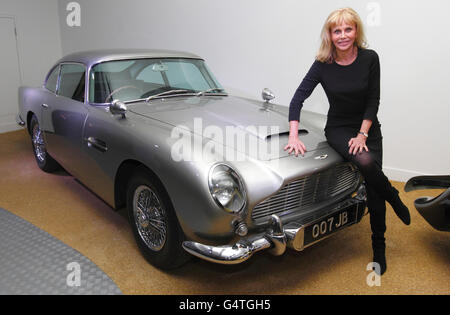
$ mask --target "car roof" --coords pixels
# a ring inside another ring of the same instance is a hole
[[[203,59],[197,55],[187,52],[171,50],[153,49],[110,49],[106,50],[98,50],[84,51],[72,53],[60,59],[57,63],[66,62],[79,62],[85,64],[88,68],[98,63],[106,61],[131,59],[152,58],[178,58]]]

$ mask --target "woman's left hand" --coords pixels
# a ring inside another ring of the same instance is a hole
[[[351,138],[348,144],[349,146],[349,154],[351,154],[355,155],[359,152],[360,153],[364,150],[369,151],[368,147],[366,145],[366,138],[364,135],[360,134],[357,137],[353,138]]]

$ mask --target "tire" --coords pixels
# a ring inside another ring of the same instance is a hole
[[[179,267],[189,260],[189,256],[182,247],[182,243],[184,239],[184,235],[180,227],[170,200],[166,192],[160,183],[154,179],[150,172],[145,167],[139,167],[135,172],[128,184],[127,191],[127,208],[128,216],[133,232],[136,241],[141,252],[149,263],[158,268],[166,270],[174,269]]]
[[[38,165],[40,169],[46,172],[51,172],[55,171],[59,169],[59,165],[47,152],[42,130],[41,130],[37,119],[35,115],[33,115],[30,122],[31,139],[33,151],[34,156]]]

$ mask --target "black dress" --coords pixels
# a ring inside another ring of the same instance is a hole
[[[380,125],[377,116],[380,94],[380,67],[378,55],[372,50],[359,48],[357,57],[353,63],[346,66],[342,66],[336,63],[323,63],[316,60],[296,91],[290,104],[289,115],[289,121],[300,120],[300,113],[304,100],[309,97],[317,85],[321,84],[327,96],[330,107],[328,112],[325,133],[328,143],[347,160],[357,165],[364,177],[367,184],[368,204],[372,233],[372,240],[384,245],[384,234],[386,230],[385,219],[386,206],[385,201],[391,202],[397,192],[392,186],[382,170],[382,135]],[[355,155],[349,154],[349,148],[348,143],[350,139],[356,137],[364,119],[373,120],[366,143],[370,152],[364,151]]]

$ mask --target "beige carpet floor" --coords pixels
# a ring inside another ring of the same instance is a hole
[[[387,222],[387,256],[388,268],[386,274],[382,277],[380,286],[369,286],[366,281],[370,272],[365,268],[372,259],[369,217],[365,216],[360,224],[353,226],[301,252],[288,251],[282,257],[274,257],[267,253],[258,253],[247,263],[236,266],[221,266],[195,259],[176,271],[164,272],[149,265],[139,253],[123,210],[116,212],[70,176],[62,172],[55,174],[44,173],[37,166],[32,153],[30,140],[26,132],[23,130],[0,134],[0,206],[37,226],[83,254],[100,267],[119,287],[124,294],[450,294],[450,233],[434,231],[414,209],[413,200],[424,195],[436,196],[441,190],[420,191],[405,193],[401,182],[393,182],[411,211],[412,225],[404,226],[388,205]]]

